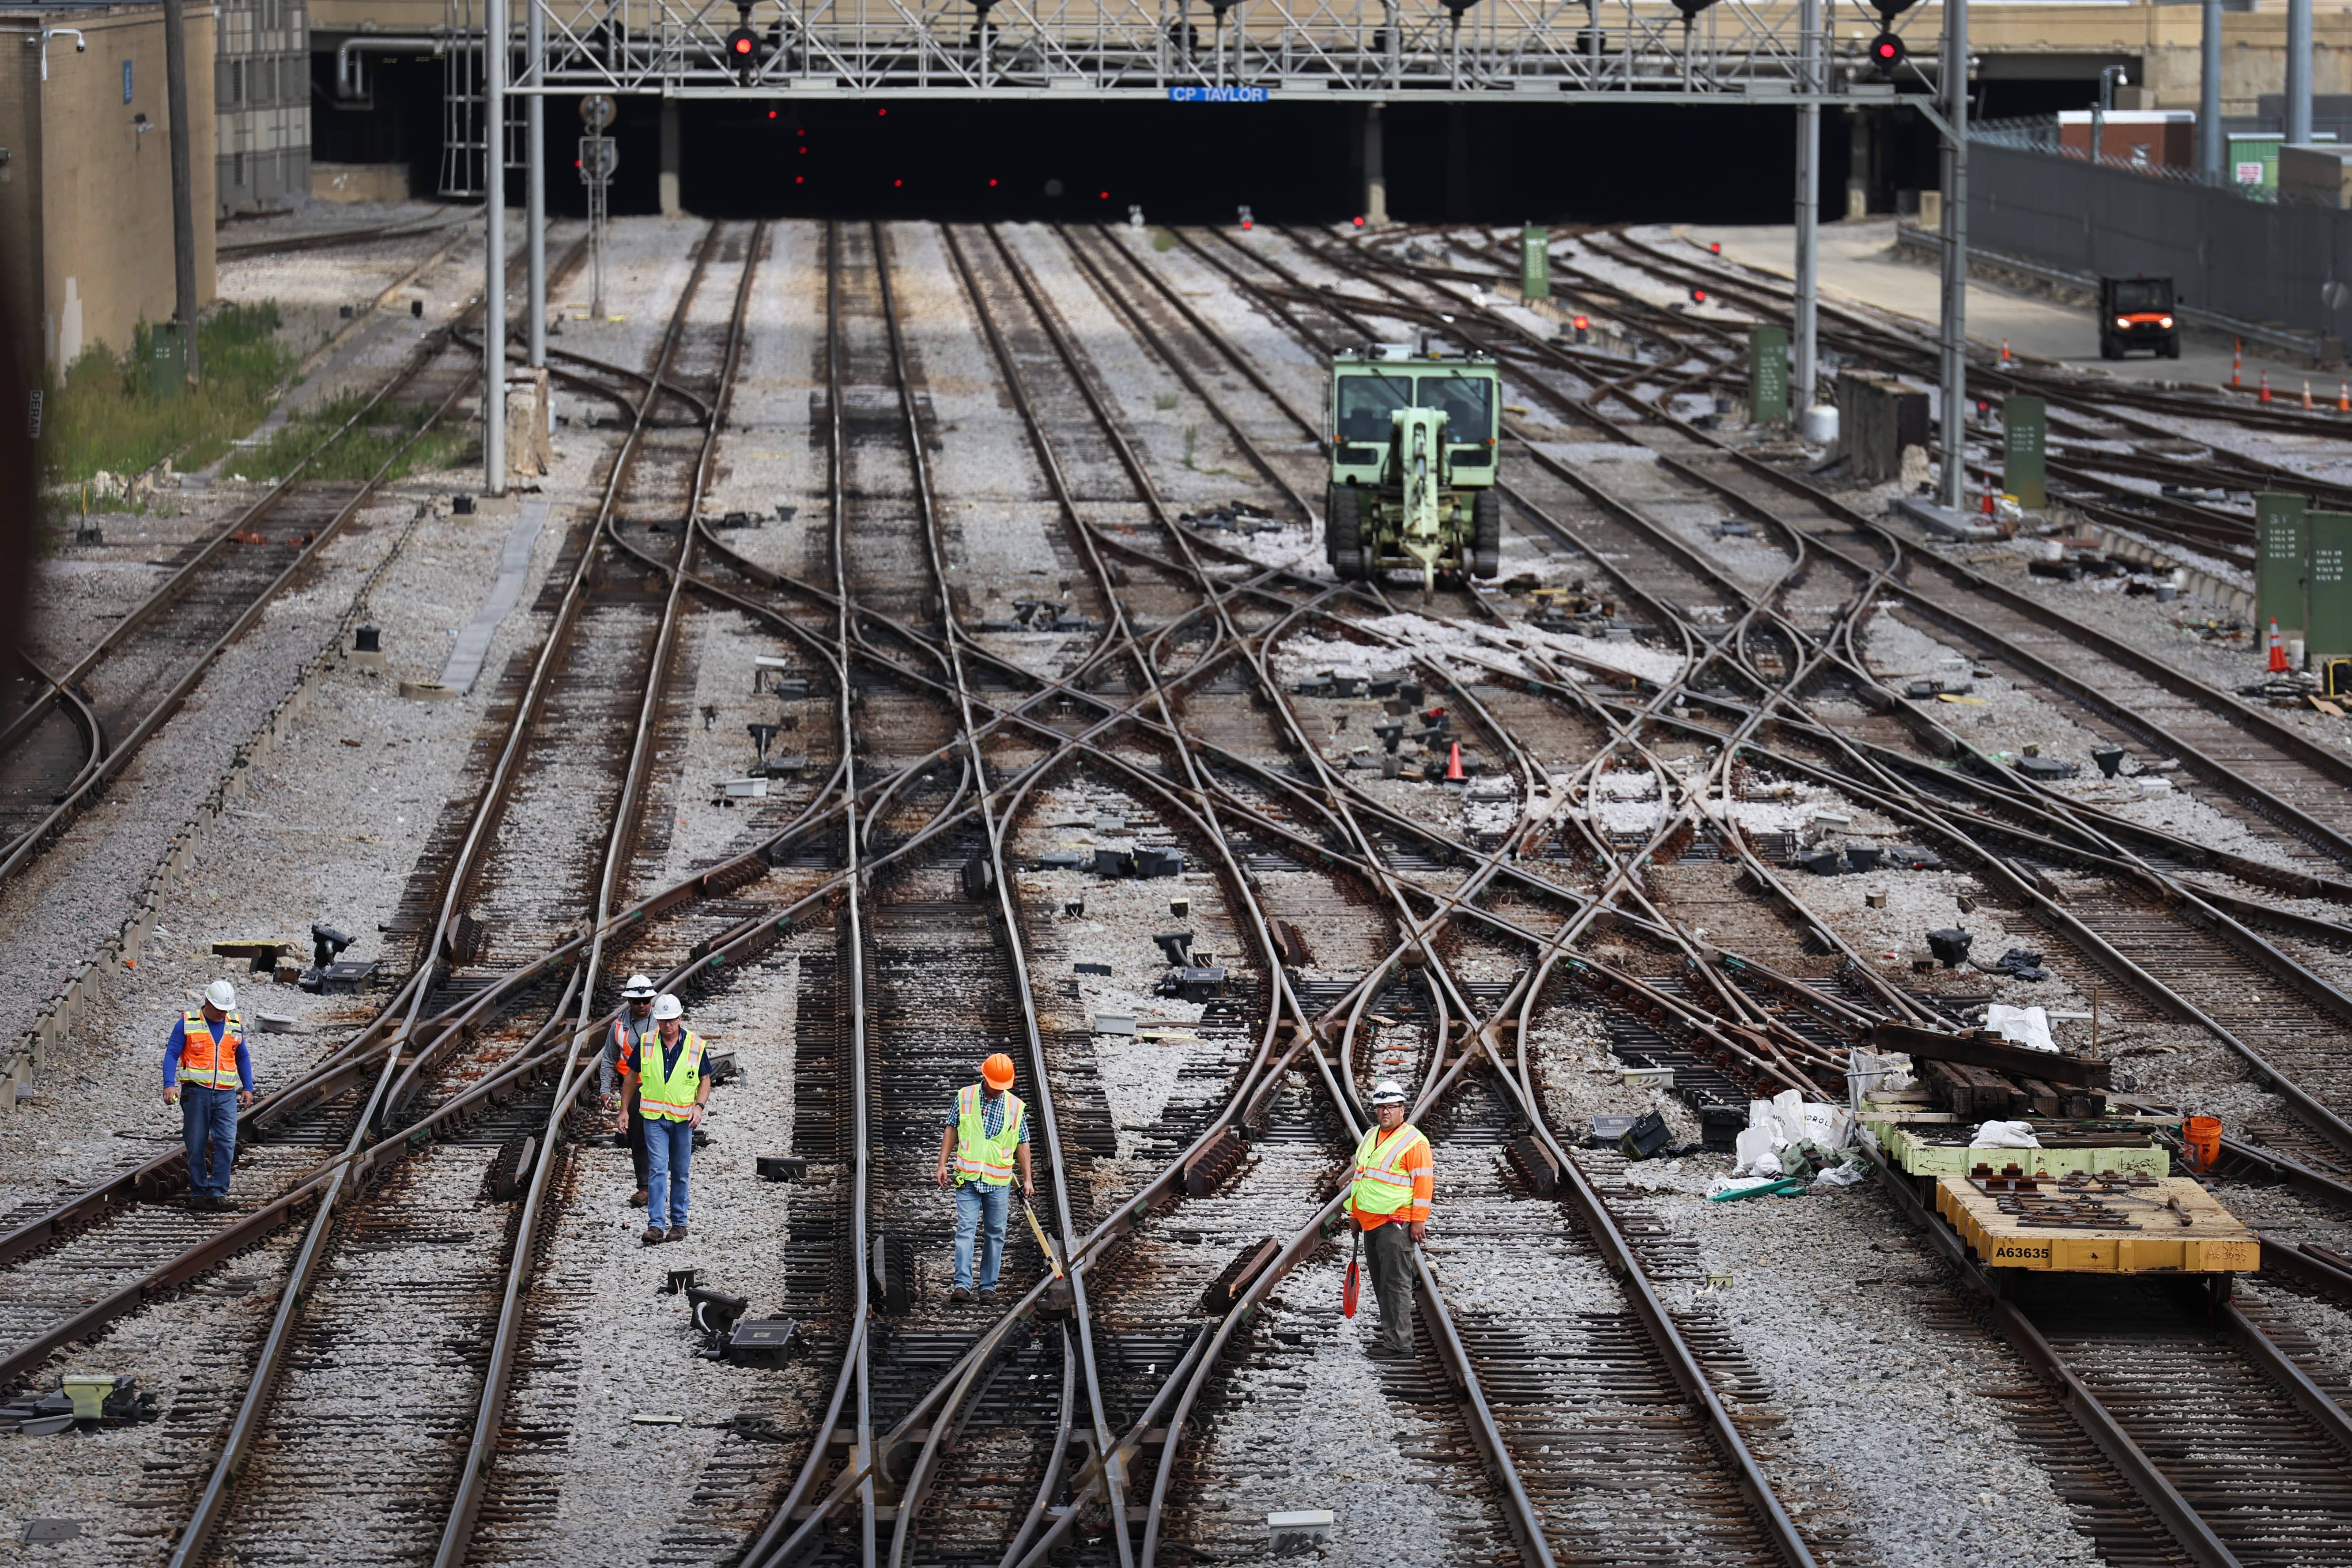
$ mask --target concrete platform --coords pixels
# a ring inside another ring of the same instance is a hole
[[[2012,352],[2099,370],[2126,380],[2228,383],[2231,367],[2231,338],[2199,328],[2184,331],[2179,361],[2137,356],[2110,363],[2100,359],[2094,312],[1972,278],[1968,295],[1969,340],[1996,352],[2006,338]],[[1904,315],[1932,328],[1939,310],[1939,282],[1936,268],[1896,254],[1894,217],[1822,226],[1820,277],[1823,299],[1866,304]],[[1691,225],[1686,231],[1701,250],[1719,240],[1725,258],[1784,277],[1793,277],[1794,227]],[[2245,349],[2243,375],[2248,387],[2267,369],[2274,396],[2300,398],[2305,378],[2309,378],[2315,396],[2333,405],[2343,374],[2314,371],[2307,357],[2249,342]]]

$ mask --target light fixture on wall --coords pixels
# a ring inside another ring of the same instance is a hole
[[[27,47],[38,47],[41,51],[41,79],[47,81],[49,76],[47,45],[52,37],[69,36],[75,39],[76,53],[84,53],[87,49],[87,40],[79,29],[57,27],[41,29],[37,33],[26,35],[25,40]]]

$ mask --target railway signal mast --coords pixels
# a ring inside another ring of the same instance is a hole
[[[582,98],[579,113],[589,132],[579,141],[579,175],[586,187],[591,241],[593,284],[591,318],[601,321],[605,316],[604,290],[609,191],[609,183],[617,167],[617,142],[605,133],[616,115],[616,102],[610,95],[593,94]]]

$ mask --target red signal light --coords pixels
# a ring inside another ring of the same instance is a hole
[[[903,187],[903,179],[894,179],[893,183],[894,188]]]
[[[1899,36],[1890,32],[1883,32],[1874,38],[1870,47],[1870,58],[1875,66],[1884,70],[1891,69],[1904,61],[1907,56],[1907,47]]]
[[[1107,190],[1098,193],[1098,199],[1107,200],[1109,198],[1109,194]]]
[[[1364,218],[1360,216],[1357,216],[1352,220],[1353,226],[1360,228],[1364,226]]]
[[[1580,331],[1588,330],[1590,324],[1588,317],[1580,314],[1574,317],[1572,324],[1576,330]]]
[[[988,182],[988,185],[992,188],[996,187],[999,184],[998,180],[994,178],[991,178]]]
[[[886,106],[877,110],[877,117],[887,117],[887,110]]]
[[[724,47],[730,60],[739,69],[757,65],[762,48],[758,35],[748,27],[739,27],[726,35]]]
[[[778,111],[774,110],[768,110],[768,118],[772,121],[778,119]]]
[[[1721,243],[1717,241],[1710,242],[1710,250],[1712,254],[1719,256],[1722,250]]]

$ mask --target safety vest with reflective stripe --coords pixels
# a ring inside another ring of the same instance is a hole
[[[1012,1182],[1024,1110],[1024,1101],[1008,1091],[1003,1097],[1005,1107],[1001,1129],[993,1138],[984,1136],[984,1104],[980,1085],[968,1085],[959,1091],[957,1105],[958,1117],[957,1182],[977,1179],[988,1184],[1005,1185]]]
[[[1373,1215],[1391,1215],[1412,1205],[1415,1180],[1406,1166],[1406,1156],[1416,1145],[1426,1146],[1425,1139],[1412,1124],[1403,1122],[1375,1153],[1375,1146],[1383,1135],[1378,1125],[1368,1130],[1356,1152],[1350,1204],[1355,1210]]]
[[[688,1029],[684,1034],[674,1079],[666,1073],[665,1050],[657,1034],[648,1034],[640,1043],[636,1051],[639,1079],[640,1113],[646,1119],[686,1121],[695,1108],[704,1044],[698,1035]]]
[[[244,1034],[236,1013],[226,1014],[219,1037],[201,1013],[192,1012],[184,1015],[184,1043],[178,1076],[178,1082],[218,1089],[241,1089],[242,1081],[236,1060],[237,1047]]]

